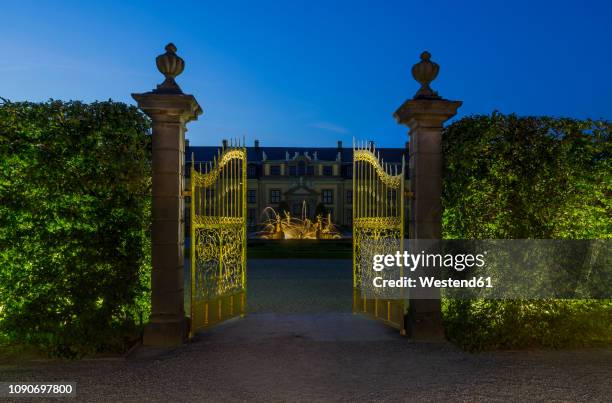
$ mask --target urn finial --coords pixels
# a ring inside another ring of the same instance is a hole
[[[182,94],[182,91],[177,83],[176,84],[175,78],[183,72],[185,63],[183,59],[176,54],[177,48],[173,43],[168,43],[165,48],[166,52],[164,54],[157,56],[156,61],[157,69],[166,77],[163,83],[158,85],[156,90],[154,92],[159,93]]]
[[[439,70],[439,66],[437,63],[430,61],[431,55],[428,51],[425,51],[420,55],[421,61],[412,67],[412,77],[422,85],[415,95],[413,99],[441,99],[437,92],[432,89],[429,84],[437,77]]]

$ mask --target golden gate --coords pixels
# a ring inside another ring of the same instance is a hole
[[[369,287],[370,292],[367,298],[364,291],[364,282],[370,280],[363,275],[371,272],[372,259],[375,254],[394,254],[398,251],[403,252],[404,228],[405,161],[403,156],[400,170],[396,165],[385,164],[375,152],[374,147],[361,147],[353,145],[353,312],[368,315],[398,329],[405,335],[405,317],[406,305],[403,299],[389,299],[379,298],[371,294],[376,291]]]
[[[247,185],[246,168],[247,148],[232,145],[220,151],[214,161],[201,164],[196,168],[193,156],[191,170],[191,203],[190,210],[191,252],[191,327],[190,334],[230,318],[244,315],[246,302],[246,191]]]

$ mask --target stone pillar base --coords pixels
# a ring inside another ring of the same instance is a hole
[[[188,318],[183,318],[172,321],[168,321],[158,322],[152,321],[146,324],[144,329],[143,344],[144,346],[167,347],[176,347],[181,345],[188,340],[189,322]]]
[[[440,310],[423,309],[418,302],[424,302],[427,304],[433,302],[440,302],[431,300],[423,301],[418,301],[412,300],[407,319],[407,335],[412,341],[427,342],[432,342],[437,343],[446,341]]]

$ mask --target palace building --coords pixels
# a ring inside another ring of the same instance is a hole
[[[313,218],[316,206],[322,202],[327,212],[331,213],[332,220],[336,225],[350,226],[352,222],[352,164],[353,152],[352,147],[343,147],[342,141],[338,141],[336,147],[264,147],[256,139],[253,147],[247,147],[247,175],[248,179],[247,198],[247,221],[250,226],[258,225],[265,218],[264,211],[268,206],[277,209],[281,203],[289,209],[293,216],[300,217],[304,209],[307,217]],[[225,140],[222,147],[186,145],[185,160],[190,162],[193,154],[196,166],[212,161],[222,148],[228,146]],[[383,160],[399,172],[401,171],[402,157],[405,156],[407,165],[407,148],[376,148]]]

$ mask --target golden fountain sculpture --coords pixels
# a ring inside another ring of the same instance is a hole
[[[290,213],[285,210],[284,217],[270,206],[263,210],[267,217],[263,223],[265,228],[257,235],[263,239],[339,239],[343,237],[332,222],[330,212],[325,219],[319,214],[314,221],[306,217],[306,203],[304,202],[302,206],[302,211],[301,218],[292,217]]]

